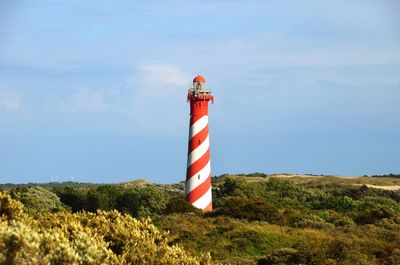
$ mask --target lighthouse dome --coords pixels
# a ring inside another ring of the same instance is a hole
[[[204,83],[206,82],[205,78],[203,76],[199,75],[197,75],[193,80],[193,82]]]

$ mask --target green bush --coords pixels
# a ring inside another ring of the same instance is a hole
[[[107,198],[107,202],[102,206],[104,207],[99,209],[108,210],[116,209],[117,207],[117,199],[121,196],[122,192],[121,188],[120,188],[116,185],[100,185],[96,190],[97,192],[106,196]]]
[[[358,211],[361,207],[361,203],[358,201],[354,200],[350,197],[346,196],[337,196],[329,195],[320,205],[320,209],[329,209],[341,212],[345,212]]]
[[[63,204],[69,206],[72,211],[72,212],[76,212],[87,209],[87,191],[88,190],[69,186],[64,186],[62,187],[57,187],[53,188],[54,191],[58,196]]]
[[[43,187],[39,186],[30,186],[32,187],[20,188],[12,189],[11,194],[12,198],[16,199],[24,204],[24,209],[28,212],[34,214],[46,211],[51,211],[55,212],[58,211],[65,210],[65,206],[61,202],[59,197],[53,192]]]
[[[188,202],[185,199],[182,195],[178,195],[169,199],[168,203],[166,205],[164,212],[164,214],[181,213],[185,213],[192,212],[196,214],[201,215],[202,211],[198,209],[193,206]]]
[[[382,220],[383,219],[394,219],[396,216],[395,212],[391,209],[386,207],[380,207],[382,208],[378,208],[368,209],[356,214],[355,218],[354,218],[356,223],[361,224],[374,224]]]
[[[128,213],[135,217],[143,217],[155,215],[160,214],[164,212],[169,199],[169,195],[164,191],[152,186],[146,187],[138,187],[132,188],[123,193],[117,200],[117,205],[118,209],[122,212]]]
[[[86,199],[84,204],[85,206],[85,210],[89,211],[90,212],[95,212],[98,210],[111,210],[112,208],[110,207],[112,203],[111,203],[109,198],[106,193],[102,193],[96,190],[89,190],[86,195]]]
[[[226,178],[224,183],[222,187],[221,188],[221,193],[222,197],[231,196],[252,197],[259,195],[259,191],[257,191],[256,186],[249,184],[246,180],[239,178]]]
[[[267,221],[273,223],[279,222],[282,217],[277,207],[276,207],[271,203],[260,197],[257,197],[249,199],[250,198],[235,196],[237,197],[227,197],[224,201],[222,207],[215,212],[216,215],[223,215],[235,218],[242,219],[263,221]]]

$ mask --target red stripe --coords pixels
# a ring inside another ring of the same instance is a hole
[[[206,180],[190,192],[186,195],[186,199],[191,203],[193,203],[203,196],[209,189],[211,185],[211,174]]]
[[[203,211],[212,211],[213,210],[212,203],[211,201],[208,206],[203,209]]]
[[[204,115],[191,115],[190,120],[190,126],[191,126],[197,121],[204,116],[206,116],[206,114],[202,114]]]
[[[210,159],[210,148],[208,148],[204,155],[199,159],[192,164],[187,168],[187,173],[186,177],[187,181],[189,179],[196,174],[202,169],[206,166]]]
[[[208,134],[208,123],[204,128],[189,140],[189,146],[188,153],[192,152],[195,149],[202,144],[205,139],[207,138]]]

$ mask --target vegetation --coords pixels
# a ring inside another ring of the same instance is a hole
[[[396,174],[390,173],[392,174],[380,175],[373,175],[370,177],[381,177],[396,178],[400,178],[400,174]]]
[[[16,188],[12,190],[11,194],[12,198],[17,199],[25,205],[24,210],[32,214],[37,214],[48,211],[53,212],[61,211],[65,209],[65,206],[61,202],[59,197],[53,192],[43,187],[39,186],[32,186],[30,187],[26,187]]]
[[[333,177],[297,176],[281,175],[277,177],[257,173],[248,175],[223,175],[213,179],[213,193],[214,211],[205,214],[194,208],[183,199],[183,183],[170,185],[153,185],[144,181],[110,185],[57,186],[12,188],[8,190],[13,199],[7,195],[0,195],[1,230],[0,235],[0,264],[22,264],[31,262],[42,264],[189,264],[210,263],[209,252],[214,263],[229,264],[399,264],[400,256],[400,191],[371,188],[367,185],[379,186],[399,185],[400,179],[386,177],[378,178],[365,177],[346,179]]]
[[[201,264],[206,264],[210,262],[209,255],[197,257],[188,253],[179,246],[169,244],[166,233],[161,232],[151,223],[150,219],[137,220],[128,215],[115,211],[91,213],[83,212],[71,214],[66,212],[53,213],[49,212],[34,218],[25,214],[21,203],[0,192],[0,264]]]

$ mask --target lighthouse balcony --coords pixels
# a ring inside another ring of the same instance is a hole
[[[213,103],[214,97],[211,93],[211,91],[204,91],[206,90],[200,91],[192,89],[191,88],[188,92],[188,101],[196,100],[197,101],[201,100],[204,101],[210,101],[210,99]]]

